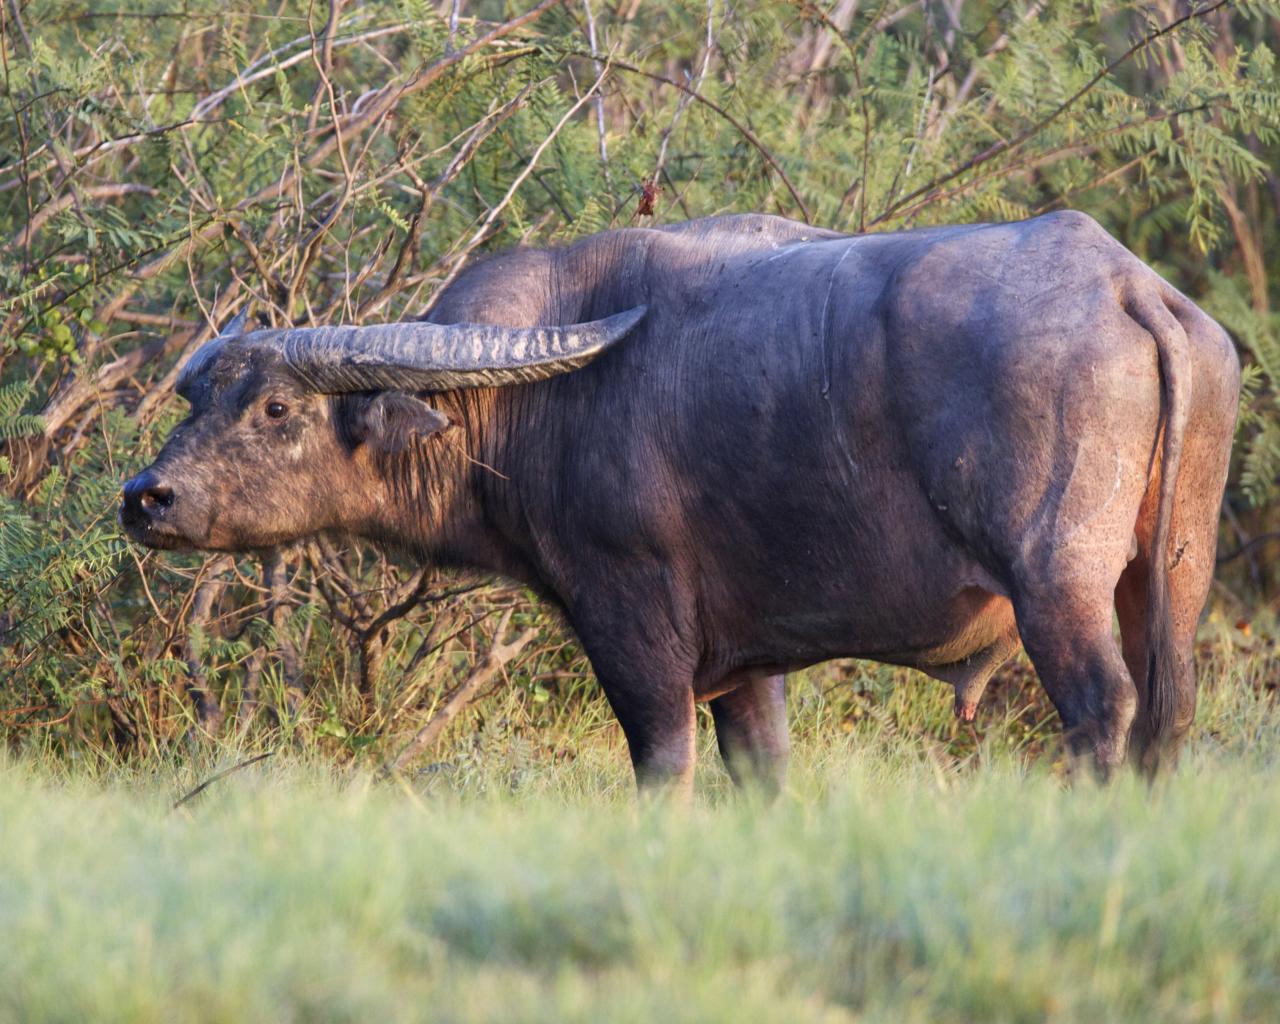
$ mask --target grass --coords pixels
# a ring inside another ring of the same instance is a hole
[[[1129,776],[1108,787],[1063,785],[1048,724],[1020,709],[1016,688],[994,694],[974,735],[948,721],[946,691],[925,681],[888,689],[895,674],[867,668],[851,688],[815,672],[792,691],[798,759],[789,793],[770,807],[731,795],[705,733],[697,806],[687,812],[635,804],[616,734],[591,701],[544,738],[523,737],[503,715],[503,698],[455,731],[441,761],[395,783],[377,783],[369,770],[302,753],[282,754],[224,778],[176,811],[172,802],[236,751],[109,767],[27,754],[0,759],[0,1021],[428,1020],[433,1021],[1262,1021],[1280,1018],[1280,719],[1269,687],[1280,659],[1273,640],[1232,637],[1224,626],[1206,640],[1203,695],[1194,743],[1177,774],[1151,789]]]

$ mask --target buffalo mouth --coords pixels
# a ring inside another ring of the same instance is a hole
[[[123,504],[118,513],[118,520],[125,533],[131,540],[148,548],[166,550],[192,550],[195,546],[185,535],[168,523],[133,511]]]

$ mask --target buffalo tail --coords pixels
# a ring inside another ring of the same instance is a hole
[[[1162,390],[1162,424],[1156,435],[1163,433],[1159,494],[1155,526],[1148,556],[1149,563],[1146,626],[1146,651],[1145,696],[1138,725],[1144,741],[1140,749],[1143,767],[1152,772],[1158,768],[1162,749],[1176,719],[1178,707],[1179,663],[1175,640],[1169,576],[1171,567],[1169,545],[1174,499],[1190,404],[1191,367],[1190,346],[1186,331],[1154,288],[1139,286],[1128,307],[1131,316],[1152,335],[1157,349]]]

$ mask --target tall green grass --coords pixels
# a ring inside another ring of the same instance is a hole
[[[818,791],[765,808],[732,801],[683,814],[616,801],[423,799],[361,781],[340,784],[304,771],[244,773],[186,812],[170,812],[163,787],[94,789],[46,785],[14,768],[0,778],[0,1017],[7,1020],[232,1021],[257,1020],[626,1020],[1133,1021],[1274,1020],[1280,1012],[1280,800],[1269,774],[1220,764],[1182,774],[1154,792],[1130,778],[1108,789],[1066,788],[1048,774],[1003,764],[957,779],[925,769],[887,774],[855,754],[839,777],[806,774],[802,787]]]
[[[989,704],[968,753],[939,740],[946,692],[925,682],[875,696],[862,716],[837,707],[822,675],[798,682],[792,703],[799,749],[789,793],[769,807],[731,794],[704,733],[697,805],[687,812],[635,803],[617,735],[603,723],[576,734],[575,757],[542,757],[512,733],[506,748],[471,722],[433,765],[383,783],[368,770],[285,752],[222,779],[175,811],[173,801],[237,753],[224,749],[184,762],[148,762],[104,768],[24,757],[0,761],[0,1020],[7,1021],[956,1021],[1195,1021],[1280,1019],[1280,799],[1275,783],[1280,721],[1266,678],[1275,666],[1272,640],[1256,651],[1212,654],[1194,742],[1178,773],[1151,788],[1127,775],[1109,787],[1065,785],[1050,741],[1033,750],[1017,727],[1023,716]]]

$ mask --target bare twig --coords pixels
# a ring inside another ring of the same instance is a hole
[[[1280,531],[1272,531],[1254,537],[1233,551],[1216,559],[1216,565],[1222,565],[1228,563],[1248,553],[1260,545],[1280,540]]]
[[[869,149],[870,141],[870,116],[867,92],[863,82],[860,59],[853,45],[846,39],[842,30],[829,16],[810,0],[798,0],[801,10],[820,20],[823,25],[843,46],[848,54],[855,80],[863,128],[862,137],[862,157],[861,186],[858,192],[857,213],[857,232],[865,232],[866,199],[868,192]]]
[[[208,565],[208,578],[195,589],[183,647],[183,657],[188,670],[187,692],[192,701],[198,724],[210,737],[216,737],[220,731],[224,720],[224,713],[217,698],[207,686],[207,673],[201,661],[196,639],[196,631],[203,633],[207,628],[214,601],[226,584],[225,580],[216,578],[230,560],[229,555],[215,560]]]
[[[542,155],[569,121],[590,99],[600,87],[608,73],[611,65],[607,62],[604,71],[595,81],[589,90],[569,108],[535,150],[523,169],[513,180],[501,200],[492,207],[480,225],[461,248],[446,257],[450,268],[436,290],[435,296],[425,312],[429,312],[435,301],[462,270],[470,254],[489,237],[499,215],[509,204],[525,181],[532,173]]]
[[[810,213],[791,180],[778,161],[751,130],[717,103],[692,90],[689,86],[670,78],[625,62],[592,52],[569,50],[565,53],[595,59],[605,56],[612,68],[645,77],[691,94],[693,99],[712,110],[729,123],[762,157],[778,175],[797,206],[805,223],[812,223]]]
[[[612,191],[607,144],[604,99],[602,94],[597,92],[594,102],[597,125],[599,153],[607,190]],[[596,25],[590,0],[583,0],[583,6],[588,28],[588,43],[592,52],[599,52]],[[600,77],[603,73],[603,67],[599,59],[594,59],[593,66],[596,76]]]
[[[263,561],[263,581],[270,594],[267,604],[267,619],[271,627],[281,662],[282,676],[288,702],[292,711],[296,711],[302,700],[301,668],[298,651],[288,631],[289,603],[287,588],[287,568],[285,552],[276,547]]]
[[[1022,171],[1037,169],[1073,155],[1082,155],[1095,151],[1102,140],[1148,125],[1209,109],[1213,101],[1193,106],[1158,112],[1113,126],[1082,141],[1075,141],[1032,154],[1018,161],[996,167],[945,190],[938,190],[903,209],[899,208],[897,216],[908,222],[933,204],[948,201],[983,184],[1011,176]],[[1106,172],[1095,184],[1114,172]],[[1152,154],[1146,151],[1141,156],[1143,160]]]
[[[251,84],[313,58],[315,54],[316,37],[309,35],[297,38],[272,51],[265,59],[277,56],[301,44],[310,42],[311,46],[292,54],[283,60],[243,72],[229,84],[204,99],[193,108],[191,116],[182,126],[186,127],[206,121],[209,115],[228,98]],[[325,40],[331,55],[333,49],[345,47],[404,32],[413,26],[408,23],[400,23],[349,36],[334,38],[330,43],[327,35],[319,37]]]
[[[494,643],[486,657],[476,665],[466,679],[452,691],[428,721],[384,768],[382,773],[384,777],[399,771],[409,762],[431,747],[461,710],[481,689],[513,660],[537,634],[536,628],[528,628],[511,641],[504,643],[501,638],[509,625],[513,610],[509,608],[500,622],[494,636]]]
[[[435,199],[446,186],[455,179],[469,163],[482,143],[486,140],[508,119],[525,104],[529,95],[540,83],[530,83],[499,109],[483,118],[464,142],[446,168],[430,186],[419,184],[421,197],[420,204],[410,223],[409,230],[399,249],[393,265],[381,287],[359,306],[358,317],[362,319],[377,309],[395,292],[412,257],[416,251],[423,221]]]
[[[73,194],[68,193],[50,201],[37,210],[11,244],[16,247],[26,248],[35,234],[54,216],[73,205],[75,198]],[[134,194],[154,195],[155,190],[147,185],[136,183],[120,183],[92,186],[83,190],[83,197],[89,199],[114,199]]]
[[[1230,0],[1215,0],[1208,7],[1193,8],[1184,15],[1155,30],[1130,46],[1126,51],[1102,68],[1074,93],[1041,119],[1012,138],[999,140],[953,169],[939,176],[886,206],[882,213],[870,222],[870,227],[886,221],[905,205],[922,197],[928,202],[935,191],[945,184],[1000,155],[1018,148],[1053,123],[1100,82],[1142,50],[1190,21],[1203,18],[1226,5]]]
[[[707,72],[714,47],[714,0],[707,0],[705,35],[702,57],[698,72],[680,98],[670,121],[663,133],[654,172],[650,180],[655,184],[664,171],[669,141],[682,115],[698,93]]]
[[[446,52],[452,52],[455,48],[459,22],[461,4],[461,0],[451,0],[450,13],[448,23],[448,33],[446,45]]]
[[[403,85],[388,84],[379,90],[370,101],[345,118],[342,130],[350,134],[379,125],[402,99],[430,86],[450,70],[474,54],[522,28],[566,0],[544,0],[524,14],[496,26],[464,47],[428,65]],[[285,195],[298,184],[305,168],[314,168],[330,155],[339,142],[333,134],[312,148],[306,159],[281,175],[279,179],[238,203],[235,210],[243,211]],[[134,272],[129,283],[114,301],[122,306],[144,282],[161,274],[183,255],[185,248],[181,245],[169,249]],[[215,239],[223,229],[222,220],[213,220],[185,239],[186,248]],[[141,138],[156,134],[148,132],[134,137]]]
[[[180,798],[172,805],[171,810],[176,810],[184,805],[202,793],[211,785],[243,769],[251,766],[275,755],[275,750],[262,753],[241,761],[236,764],[218,772],[201,783]]]

